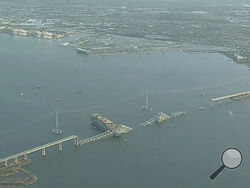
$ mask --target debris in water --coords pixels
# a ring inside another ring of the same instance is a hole
[[[234,114],[233,115],[232,111],[229,110],[228,112],[231,117],[233,118]]]

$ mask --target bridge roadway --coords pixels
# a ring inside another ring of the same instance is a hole
[[[235,98],[243,96],[245,96],[249,95],[250,97],[250,91],[246,91],[248,92],[245,92],[234,94],[221,97],[210,99],[211,102],[214,102],[226,99]]]
[[[150,119],[143,123],[138,126],[144,126],[144,127],[152,124],[155,123],[155,118],[151,118],[153,119]]]
[[[84,139],[80,140],[78,143],[79,146],[93,142],[103,139],[113,136],[114,133],[113,132],[108,130],[109,131],[106,131],[100,134]]]
[[[47,144],[30,149],[13,155],[0,159],[0,163],[4,162],[6,167],[7,165],[8,167],[8,161],[14,159],[16,163],[17,162],[17,158],[23,156],[26,161],[28,158],[28,154],[30,154],[41,150],[42,152],[42,154],[45,158],[45,149],[59,144],[59,150],[62,151],[62,143],[70,140],[74,140],[74,145],[78,146],[78,137],[75,135],[73,135],[71,136],[57,140],[58,141],[51,142]]]

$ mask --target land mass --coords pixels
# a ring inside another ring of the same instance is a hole
[[[57,39],[61,40],[64,46],[83,49],[88,53],[99,54],[118,53],[159,51],[178,50],[189,52],[219,52],[241,63],[250,63],[250,5],[243,0],[238,0],[200,1],[196,0],[186,1],[157,0],[152,3],[151,1],[139,1],[135,4],[130,0],[115,3],[109,0],[104,2],[95,1],[84,1],[80,3],[76,0],[70,1],[66,0],[62,1],[56,0],[52,2],[48,1],[36,2],[32,0],[29,3],[17,1],[0,1],[0,32],[9,33],[26,36],[33,36],[46,39]]]
[[[23,168],[24,166],[28,165],[31,161],[30,159],[26,160],[22,159],[20,159],[16,162],[10,162],[8,166],[9,167],[1,166],[0,167],[0,188],[21,188],[27,185],[29,185],[35,183],[37,180],[36,176],[31,173]]]

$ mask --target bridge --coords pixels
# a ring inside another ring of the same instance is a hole
[[[170,115],[164,114],[166,113],[161,112],[155,115],[156,116],[146,121],[139,125],[139,126],[143,126],[145,127],[151,125],[155,123],[162,123],[162,122],[172,118],[176,118],[180,116],[184,115],[187,113],[184,111],[179,111],[175,112]]]
[[[210,99],[211,102],[214,102],[223,100],[228,99],[228,100],[231,99],[239,99],[247,97],[250,97],[250,91],[246,91],[248,92],[244,92],[230,95],[220,97],[216,98]]]
[[[151,118],[153,119],[150,119],[139,125],[140,126],[145,126],[143,127],[151,125],[154,123],[155,123],[155,118]]]
[[[51,142],[47,144],[30,149],[13,155],[0,159],[0,163],[4,163],[4,164],[7,168],[8,164],[8,161],[13,160],[16,164],[18,160],[18,157],[22,157],[25,159],[23,160],[28,160],[28,154],[35,153],[33,152],[41,151],[42,156],[45,157],[46,155],[46,149],[53,146],[58,145],[59,147],[59,151],[62,151],[63,149],[63,143],[72,140],[74,140],[74,145],[77,146],[78,146],[78,137],[75,135],[73,135],[53,142]]]
[[[114,134],[113,132],[108,130],[109,131],[106,131],[100,134],[84,139],[80,140],[78,143],[79,146],[93,142],[107,138],[113,136]]]
[[[8,162],[13,159],[15,163],[18,163],[18,158],[21,157],[26,161],[28,160],[28,154],[35,153],[33,152],[41,151],[42,156],[45,157],[46,155],[46,149],[53,146],[58,145],[59,147],[59,151],[63,151],[63,143],[68,141],[70,140],[74,140],[74,145],[77,146],[83,145],[113,136],[113,135],[118,136],[118,135],[127,133],[133,130],[133,129],[127,126],[121,124],[119,125],[116,124],[110,120],[109,120],[102,115],[98,114],[93,114],[91,118],[92,122],[92,125],[95,125],[102,129],[106,130],[106,131],[94,136],[78,141],[78,137],[75,135],[70,136],[53,142],[24,151],[4,158],[0,159],[0,163],[4,163],[5,166],[8,167]]]

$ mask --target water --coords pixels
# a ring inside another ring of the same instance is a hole
[[[115,121],[133,127],[135,131],[119,138],[112,138],[91,144],[75,149],[72,142],[64,144],[64,150],[61,154],[56,147],[48,149],[46,158],[42,158],[40,152],[30,155],[32,163],[26,168],[38,177],[38,183],[28,186],[37,188],[48,187],[115,187],[119,188],[132,187],[141,187],[145,188],[162,187],[249,187],[250,149],[249,132],[250,134],[249,115],[250,100],[232,101],[228,104],[215,105],[211,110],[208,100],[211,98],[248,90],[249,71],[245,66],[234,63],[224,56],[219,54],[189,54],[178,52],[143,54],[120,54],[105,56],[86,56],[77,54],[73,49],[61,47],[60,41],[39,40],[35,38],[19,37],[0,34],[0,125],[0,157],[4,157],[60,138],[75,134],[81,138],[85,138],[101,132],[91,128],[89,118],[92,113],[100,113]],[[210,174],[221,165],[220,155],[228,147],[236,147],[242,151],[244,159],[241,168],[234,170],[224,170],[213,183],[209,179]],[[162,111],[169,114],[176,111],[186,111],[187,115],[164,123],[160,126],[138,127],[141,123],[151,118],[157,113]],[[55,112],[57,108],[59,115],[59,128],[63,129],[63,134],[59,136],[52,135],[51,131],[55,126]],[[154,109],[150,112],[141,111],[139,107],[145,103],[145,90],[149,90],[149,104]],[[207,94],[201,97],[202,87]],[[197,110],[201,105],[205,110]],[[229,110],[235,115],[230,117]],[[41,85],[41,89],[36,89],[37,85]],[[84,91],[80,95],[77,91]]]

